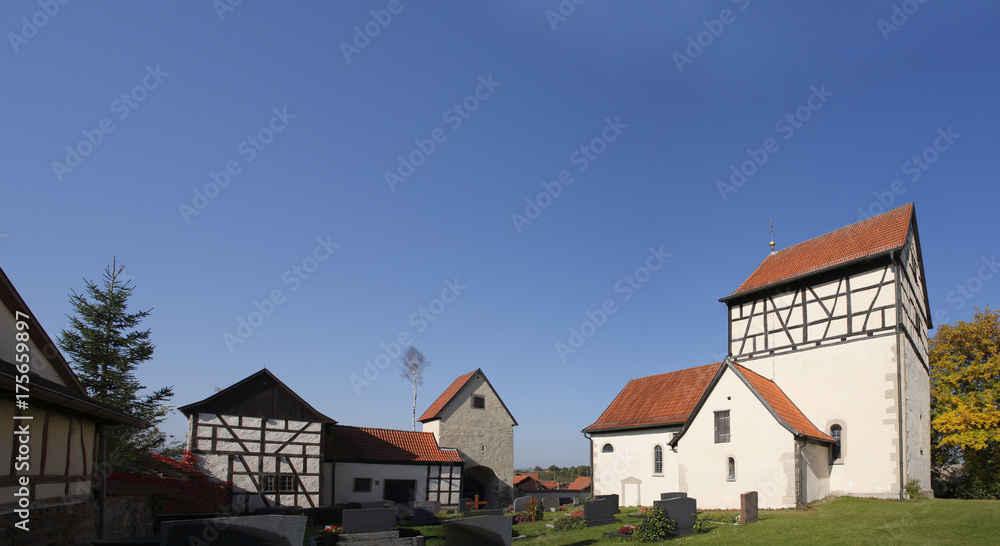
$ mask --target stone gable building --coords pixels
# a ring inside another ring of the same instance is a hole
[[[928,329],[932,327],[914,207],[910,204],[771,254],[733,293],[719,300],[728,307],[727,357],[724,362],[631,380],[598,419],[583,431],[592,441],[594,494],[618,493],[624,505],[650,505],[662,492],[685,491],[706,508],[739,508],[741,492],[758,490],[761,507],[790,507],[834,494],[902,499],[906,482],[916,479],[924,490],[930,490],[930,415]]]

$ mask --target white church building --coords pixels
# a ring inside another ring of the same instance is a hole
[[[726,361],[631,380],[595,422],[582,431],[591,441],[594,494],[619,494],[622,505],[650,505],[665,492],[681,491],[698,500],[699,508],[739,509],[741,492],[758,491],[760,507],[792,507],[834,494],[899,499],[907,482],[916,479],[924,490],[930,490],[930,414],[928,333],[931,323],[914,206],[910,204],[770,254],[733,293],[719,300],[728,306]]]

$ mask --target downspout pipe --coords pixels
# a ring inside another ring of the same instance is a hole
[[[591,489],[590,495],[587,497],[596,497],[596,481],[594,465],[594,446],[592,434],[584,432],[585,436],[590,442],[590,467]]]
[[[902,321],[902,313],[900,292],[901,288],[900,272],[900,265],[897,261],[896,253],[891,253],[890,258],[894,267],[896,306],[896,350],[895,354],[897,367],[897,398],[898,432],[899,501],[905,500],[905,470],[904,447],[904,419],[903,372],[900,329]]]
[[[107,509],[106,505],[107,491],[107,476],[109,472],[107,465],[107,455],[106,451],[107,445],[107,425],[102,422],[98,426],[98,499],[98,539],[103,539],[107,538]]]

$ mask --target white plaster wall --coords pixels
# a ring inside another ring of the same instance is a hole
[[[830,492],[829,479],[831,466],[829,459],[829,448],[821,445],[805,443],[801,448],[801,462],[804,472],[806,498],[802,500],[807,503],[828,496]]]
[[[898,497],[898,424],[896,384],[895,335],[887,335],[772,356],[767,356],[751,360],[736,360],[742,365],[775,382],[817,428],[829,434],[831,424],[839,423],[843,428],[843,464],[833,465],[830,474],[831,494],[894,498]]]
[[[0,312],[0,358],[14,364],[18,364],[16,359],[17,353],[16,346],[18,342],[15,336],[20,332],[16,328],[15,314],[4,306]],[[39,349],[35,342],[40,334],[29,326],[27,330],[20,331],[28,333],[29,361],[30,371],[36,373],[43,378],[65,386],[65,383]]]
[[[681,427],[673,426],[617,432],[598,433],[592,434],[593,442],[594,479],[593,483],[594,495],[618,494],[620,503],[624,506],[651,506],[654,500],[660,500],[660,494],[666,492],[683,491],[679,483],[677,467],[678,455],[666,444]],[[663,449],[663,475],[654,475],[654,445],[660,445]],[[614,453],[603,453],[602,449],[607,442],[614,447]]]
[[[757,490],[760,508],[779,508],[796,506],[795,477],[795,441],[793,435],[778,423],[747,386],[732,371],[727,370],[678,443],[678,464],[682,466],[684,482],[680,490],[697,499],[699,509],[739,509],[741,493]],[[730,410],[731,441],[724,443],[715,443],[714,412]],[[729,456],[736,460],[736,481],[727,481],[727,464]]]
[[[384,487],[386,479],[399,480],[412,480],[416,481],[415,500],[427,500],[427,491],[426,487],[428,472],[427,466],[421,465],[399,465],[356,463],[344,463],[338,462],[335,467],[334,490],[334,503],[345,502],[365,502],[376,501],[384,499]],[[354,478],[372,478],[372,491],[368,493],[353,493]]]

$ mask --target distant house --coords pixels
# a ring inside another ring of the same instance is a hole
[[[0,407],[0,465],[0,542],[25,539],[39,543],[88,543],[98,537],[101,519],[100,492],[106,488],[105,473],[99,471],[100,458],[99,437],[106,426],[124,425],[146,428],[149,424],[90,398],[55,343],[44,330],[4,272],[0,269],[0,389],[4,401]],[[26,512],[23,499],[31,502]]]
[[[463,495],[480,494],[483,499],[491,498],[485,485],[496,486],[488,478],[496,474],[482,463],[512,465],[512,418],[479,370],[463,377],[461,384],[424,414],[433,423],[447,422],[447,426],[429,425],[444,436],[477,442],[504,436],[490,427],[506,428],[507,442],[486,444],[472,456],[454,446],[443,447],[436,433],[344,426],[313,408],[266,368],[203,400],[179,408],[189,419],[188,447],[198,459],[200,468],[215,479],[232,483],[233,502],[245,511],[274,506],[316,507],[344,502],[391,500],[400,503],[418,500],[440,501],[443,506],[456,506]],[[471,398],[467,409],[456,402],[464,397]],[[463,425],[470,433],[461,434]]]
[[[467,497],[478,495],[492,506],[507,506],[513,501],[513,427],[518,424],[481,369],[477,369],[456,379],[419,418],[423,426],[422,431],[433,433],[439,445],[457,449],[464,462],[463,495]]]
[[[588,491],[591,486],[591,478],[588,476],[581,476],[576,478],[573,482],[568,485],[567,489],[571,491]]]
[[[537,474],[522,474],[515,476],[514,483],[516,487],[522,495],[525,494],[548,491],[550,489],[541,481],[537,478]]]

